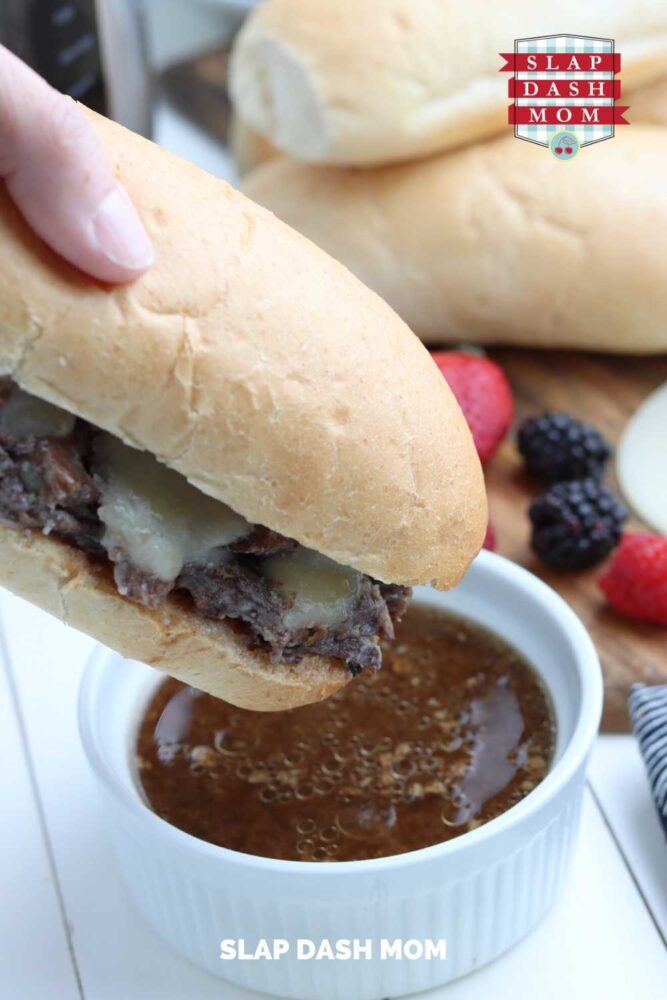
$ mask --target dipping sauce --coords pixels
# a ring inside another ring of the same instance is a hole
[[[555,741],[555,724],[548,696],[528,662],[506,642],[473,622],[425,605],[411,605],[397,631],[396,641],[384,650],[384,665],[378,674],[365,673],[324,702],[279,713],[259,713],[238,709],[170,678],[161,683],[141,722],[137,748],[138,779],[150,807],[169,823],[207,842],[251,854],[287,860],[340,861],[368,859],[403,853],[454,838],[501,814],[529,793],[548,772]]]

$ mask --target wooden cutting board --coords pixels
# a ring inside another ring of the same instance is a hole
[[[602,731],[621,732],[629,730],[627,702],[631,685],[636,682],[667,683],[667,628],[631,621],[610,610],[596,584],[603,564],[586,571],[568,572],[549,569],[534,556],[529,545],[530,526],[527,514],[531,499],[545,487],[524,472],[512,433],[486,469],[491,519],[495,527],[498,552],[518,562],[545,580],[573,607],[591,633],[601,659],[605,681],[605,704]],[[516,426],[525,417],[550,409],[566,410],[598,427],[613,444],[617,443],[627,421],[642,400],[667,378],[667,357],[632,358],[575,353],[501,349],[490,352],[507,373],[514,391],[517,407]],[[617,489],[612,467],[604,482]],[[645,527],[634,519],[626,525],[631,530]]]

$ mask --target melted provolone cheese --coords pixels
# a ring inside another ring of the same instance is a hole
[[[102,542],[113,559],[119,549],[137,569],[168,582],[175,580],[186,563],[207,561],[222,558],[216,550],[249,533],[252,525],[223,503],[206,495],[188,483],[185,477],[163,465],[151,454],[127,446],[110,434],[100,433],[95,444],[101,475],[101,502],[98,513],[104,527]],[[293,630],[315,627],[330,628],[345,618],[358,596],[361,574],[314,551],[299,546],[294,551],[262,560],[260,572],[279,585],[284,594],[293,602],[283,615],[286,626]],[[73,415],[13,386],[0,410],[0,432],[18,438],[30,436],[64,437],[71,433],[76,422]]]
[[[285,594],[295,596],[294,605],[283,614],[285,623],[291,630],[312,627],[332,627],[346,616],[357,596],[361,574],[351,568],[343,566],[312,550],[300,547],[291,552],[272,557],[263,562],[261,572],[280,585]]]
[[[24,391],[17,386],[13,386],[9,395],[0,409],[0,434],[5,434],[20,439],[32,436],[62,438],[70,434],[75,426],[75,417],[66,411]]]
[[[203,562],[212,557],[212,552],[216,547],[226,545],[248,533],[250,526],[247,521],[224,504],[200,492],[181,475],[161,464],[151,455],[126,446],[116,438],[106,434],[101,436],[99,451],[104,481],[99,516],[105,526],[104,545],[111,552],[119,547],[137,568],[165,581],[175,580],[185,563],[192,561]]]

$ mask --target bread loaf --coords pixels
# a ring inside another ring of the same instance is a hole
[[[637,125],[617,129],[615,138],[582,150],[571,162],[562,163],[541,147],[508,136],[422,161],[369,170],[314,167],[282,159],[267,162],[246,179],[246,193],[331,253],[392,305],[426,344],[467,341],[638,353],[667,351],[667,129]]]
[[[278,149],[299,160],[329,164],[370,165],[414,158],[469,143],[502,132],[507,126],[507,74],[501,72],[500,52],[512,51],[515,38],[567,33],[612,38],[621,57],[623,94],[663,76],[667,65],[667,5],[661,0],[644,0],[640,3],[611,3],[607,0],[561,0],[556,4],[540,0],[507,0],[501,3],[477,0],[272,0],[254,10],[238,37],[230,66],[230,90],[237,115]]]

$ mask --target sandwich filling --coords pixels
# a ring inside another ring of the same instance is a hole
[[[310,653],[342,659],[352,673],[381,666],[380,641],[394,639],[394,626],[409,602],[410,588],[378,582],[267,528],[250,523],[221,502],[204,494],[148,453],[127,446],[117,438],[59,408],[24,392],[7,379],[0,384],[0,523],[16,528],[39,530],[75,546],[98,564],[111,564],[118,593],[149,608],[159,608],[172,592],[192,601],[197,612],[207,619],[232,621],[250,648],[266,648],[274,661],[297,662]]]

